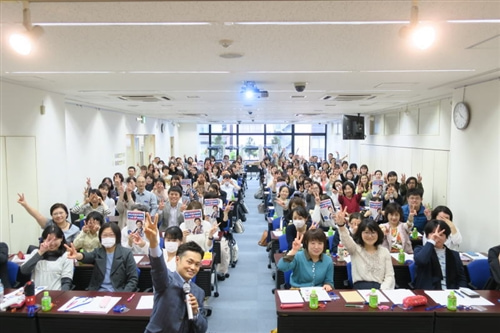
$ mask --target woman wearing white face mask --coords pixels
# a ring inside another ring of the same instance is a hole
[[[167,268],[174,273],[176,270],[176,255],[178,247],[183,243],[183,233],[181,229],[177,226],[172,226],[167,228],[165,232],[164,241],[165,249],[163,249],[163,253]]]
[[[288,250],[291,250],[293,247],[293,243],[298,234],[302,235],[310,228],[316,228],[317,224],[313,223],[309,214],[303,206],[297,206],[292,212],[292,223],[286,227],[286,235],[288,246]]]
[[[101,291],[135,291],[138,283],[138,278],[137,267],[131,250],[124,248],[121,244],[121,233],[117,224],[113,222],[103,224],[99,231],[99,237],[102,247],[97,248],[90,252],[78,253],[72,243],[70,247],[66,245],[69,259],[76,259],[87,264],[93,264],[94,268],[88,290]]]

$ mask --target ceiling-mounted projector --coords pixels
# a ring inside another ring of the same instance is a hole
[[[241,94],[243,94],[246,99],[263,98],[267,98],[269,95],[268,91],[262,90],[261,90],[256,86],[254,81],[245,81],[243,86],[241,90]]]

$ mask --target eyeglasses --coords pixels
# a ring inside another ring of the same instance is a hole
[[[377,232],[373,231],[363,231],[362,234],[366,236],[373,236],[377,235]]]

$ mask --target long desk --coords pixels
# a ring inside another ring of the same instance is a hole
[[[397,333],[403,332],[408,333],[419,332],[424,333],[437,332],[470,333],[476,331],[483,333],[497,332],[500,324],[500,305],[497,301],[500,296],[500,291],[477,291],[484,297],[494,302],[495,306],[485,306],[486,311],[468,310],[449,311],[445,309],[426,311],[425,307],[437,304],[428,296],[428,305],[417,307],[411,310],[404,310],[397,307],[392,310],[371,309],[366,305],[362,308],[345,307],[345,302],[342,297],[337,301],[326,302],[325,307],[315,310],[310,310],[305,302],[303,308],[283,309],[279,308],[281,304],[278,294],[275,295],[277,312],[278,332],[283,333],[300,333],[312,331],[317,332],[329,332],[338,330],[353,333],[370,331],[374,332]],[[414,294],[424,294],[424,290],[417,290]]]
[[[135,297],[129,302],[126,300],[134,293],[126,292],[117,292],[111,293],[107,292],[73,291],[67,291],[52,299],[54,305],[50,312],[38,312],[37,317],[39,333],[65,333],[69,332],[74,333],[87,333],[93,330],[100,332],[143,332],[149,320],[152,309],[139,310],[135,310],[141,296],[154,294],[150,293],[137,293]],[[115,313],[111,310],[106,314],[99,314],[57,311],[57,309],[63,305],[75,296],[103,296],[110,295],[122,298],[117,304],[124,304],[131,310],[121,313]]]
[[[37,320],[36,314],[32,316],[28,316],[28,311],[26,306],[21,307],[23,308],[18,309],[14,312],[10,311],[0,312],[0,332],[5,333],[38,333]],[[36,304],[41,304],[41,299],[43,295],[43,292],[41,292],[36,295]],[[50,294],[54,296],[51,297],[57,297],[63,293],[63,291],[51,291]],[[17,289],[5,289],[5,294],[9,294]]]

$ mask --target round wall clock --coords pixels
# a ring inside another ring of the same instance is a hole
[[[468,106],[464,102],[460,102],[455,105],[455,106],[453,110],[453,121],[457,129],[461,130],[465,129],[468,125],[470,121],[470,110]]]

